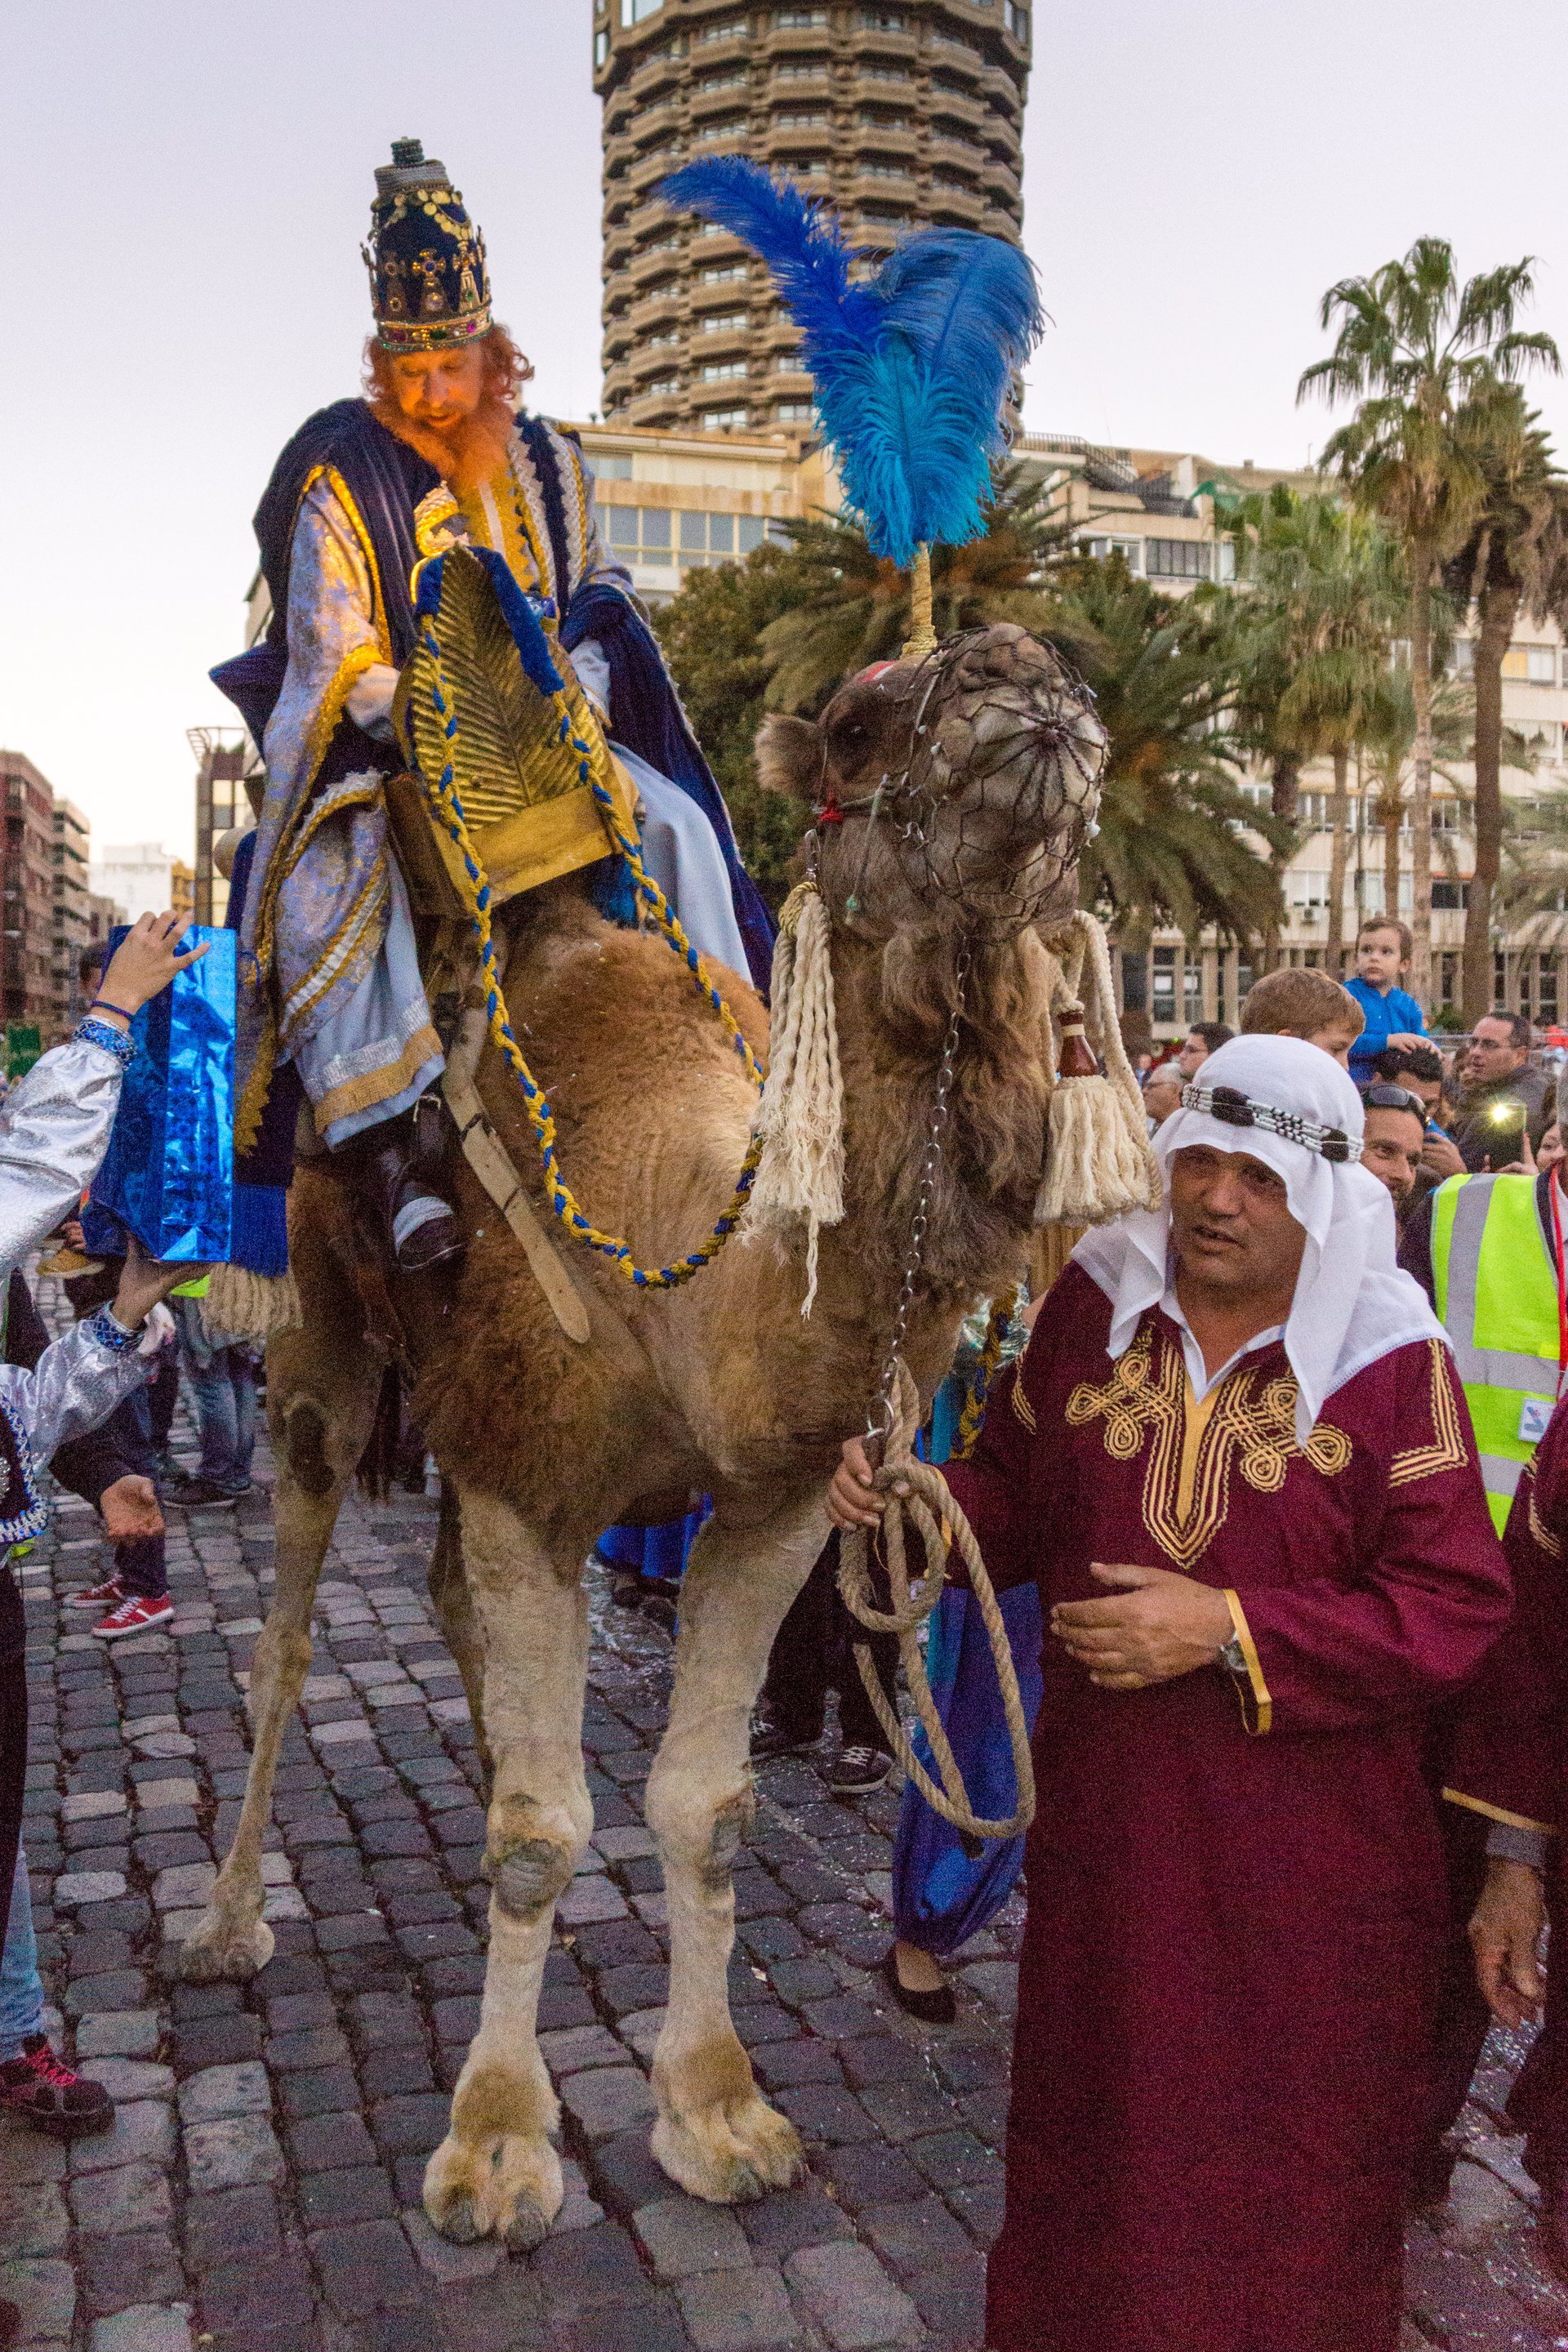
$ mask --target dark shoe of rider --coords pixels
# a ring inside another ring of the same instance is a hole
[[[107,2129],[114,2120],[114,2104],[109,2093],[100,2083],[79,2075],[57,2055],[44,2033],[28,2037],[19,2056],[0,2065],[0,2111],[15,2114],[52,2137],[68,2139]]]
[[[889,1949],[880,1965],[880,1974],[899,2006],[912,2017],[924,2023],[945,2025],[953,2024],[957,2015],[956,1999],[951,1986],[945,1985],[927,1990],[921,1990],[905,1985],[899,1972],[897,1943]]]
[[[886,1752],[867,1743],[855,1743],[844,1748],[837,1758],[827,1767],[824,1776],[829,1788],[837,1793],[847,1795],[868,1793],[881,1788],[891,1775],[894,1759]]]
[[[819,1718],[815,1728],[784,1723],[777,1719],[763,1706],[759,1706],[753,1717],[750,1743],[750,1755],[754,1763],[790,1755],[809,1753],[818,1746],[825,1727]]]
[[[391,1243],[396,1269],[405,1274],[421,1274],[461,1257],[466,1244],[455,1212],[416,1163],[407,1128],[402,1119],[387,1123],[364,1162]]]

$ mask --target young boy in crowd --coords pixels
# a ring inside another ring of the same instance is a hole
[[[1348,1069],[1352,1067],[1352,1054],[1363,1030],[1364,1017],[1360,1003],[1324,971],[1305,966],[1282,968],[1256,982],[1240,1008],[1242,1034],[1293,1036],[1318,1046]]]
[[[1356,971],[1345,986],[1363,1011],[1364,1026],[1352,1051],[1350,1070],[1358,1086],[1371,1082],[1378,1058],[1387,1048],[1406,1048],[1416,1045],[1426,1035],[1423,1008],[1400,984],[1410,967],[1413,936],[1405,922],[1387,917],[1373,917],[1362,924],[1356,942]]]

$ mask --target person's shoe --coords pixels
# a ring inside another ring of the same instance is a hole
[[[80,2076],[58,2058],[43,2032],[28,2038],[19,2057],[0,2065],[0,2110],[16,2114],[37,2128],[58,2138],[72,2138],[107,2129],[114,2122],[114,2103],[101,2084]]]
[[[754,1763],[786,1756],[810,1753],[817,1748],[823,1735],[823,1727],[819,1725],[815,1732],[803,1732],[780,1723],[764,1709],[759,1709],[753,1719],[750,1743],[750,1755]]]
[[[222,1486],[211,1480],[197,1476],[187,1481],[170,1494],[168,1499],[179,1507],[233,1507],[248,1489]]]
[[[885,1785],[893,1769],[893,1759],[885,1752],[868,1744],[858,1743],[845,1748],[827,1768],[824,1776],[830,1789],[839,1794],[870,1793]]]
[[[366,1165],[390,1236],[395,1265],[402,1274],[422,1274],[459,1258],[467,1246],[452,1205],[433,1190],[430,1182],[416,1168],[404,1141],[395,1134],[370,1153]]]
[[[123,1586],[117,1574],[100,1584],[68,1595],[67,1606],[83,1609],[108,1609],[125,1597]]]
[[[126,1595],[91,1630],[99,1639],[112,1641],[166,1626],[174,1621],[174,1610],[172,1599],[166,1594],[155,1598],[143,1595]]]
[[[913,2018],[929,2024],[949,2025],[955,2021],[957,2014],[956,2000],[951,1986],[945,1984],[931,1990],[919,1990],[904,1986],[898,1974],[897,1949],[895,1946],[889,1948],[880,1965],[880,1975],[897,2004]]]

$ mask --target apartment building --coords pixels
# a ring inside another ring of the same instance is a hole
[[[90,938],[89,868],[90,852],[89,821],[72,802],[56,796],[53,812],[52,877],[52,992],[61,1025],[70,1026],[85,1009],[79,969],[82,953]]]
[[[65,1002],[57,989],[55,975],[55,797],[49,782],[24,753],[0,750],[0,786],[4,793],[5,835],[0,862],[0,912],[3,916],[3,941],[0,945],[0,1014],[6,1023],[37,1026],[44,1043],[53,1042],[65,1024]]]
[[[681,163],[708,154],[745,154],[829,199],[850,236],[871,253],[884,253],[911,226],[962,226],[1016,239],[1022,231],[1021,138],[1030,50],[1031,10],[1016,0],[910,0],[907,5],[738,5],[738,0],[594,0],[595,85],[603,101],[605,415],[616,424],[689,432],[811,431],[812,382],[799,367],[795,331],[750,249],[710,225],[674,216],[657,198],[657,184]]]

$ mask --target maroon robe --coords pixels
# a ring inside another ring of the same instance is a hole
[[[1505,1549],[1516,1586],[1516,1616],[1467,1699],[1456,1740],[1448,1798],[1501,1823],[1550,1835],[1544,1889],[1552,1931],[1542,2031],[1530,2050],[1507,2101],[1510,2119],[1528,2136],[1525,2161],[1539,2177],[1568,2162],[1568,1962],[1552,1958],[1568,1951],[1568,1863],[1561,1832],[1568,1821],[1568,1402],[1560,1403],[1518,1489],[1505,1531]]]
[[[1418,1752],[1429,1705],[1471,1673],[1509,1615],[1509,1576],[1489,1517],[1463,1401],[1441,1342],[1401,1347],[1336,1391],[1302,1452],[1294,1434],[1295,1382],[1279,1342],[1253,1352],[1194,1403],[1176,1326],[1152,1308],[1118,1363],[1106,1353],[1110,1302],[1073,1265],[1052,1291],[1021,1364],[995,1388],[974,1459],[949,1472],[998,1584],[1037,1579],[1043,1605],[1105,1594],[1088,1573],[1091,1560],[1173,1569],[1229,1591],[1249,1673],[1235,1679],[1220,1664],[1134,1694],[1101,1691],[1047,1634],[1034,1753],[1039,1803],[1027,1853],[1028,1915],[1020,1975],[1004,2230],[991,2258],[986,2344],[1001,2352],[1390,2352],[1398,2336],[1405,2190],[1445,1907],[1440,1851]]]

